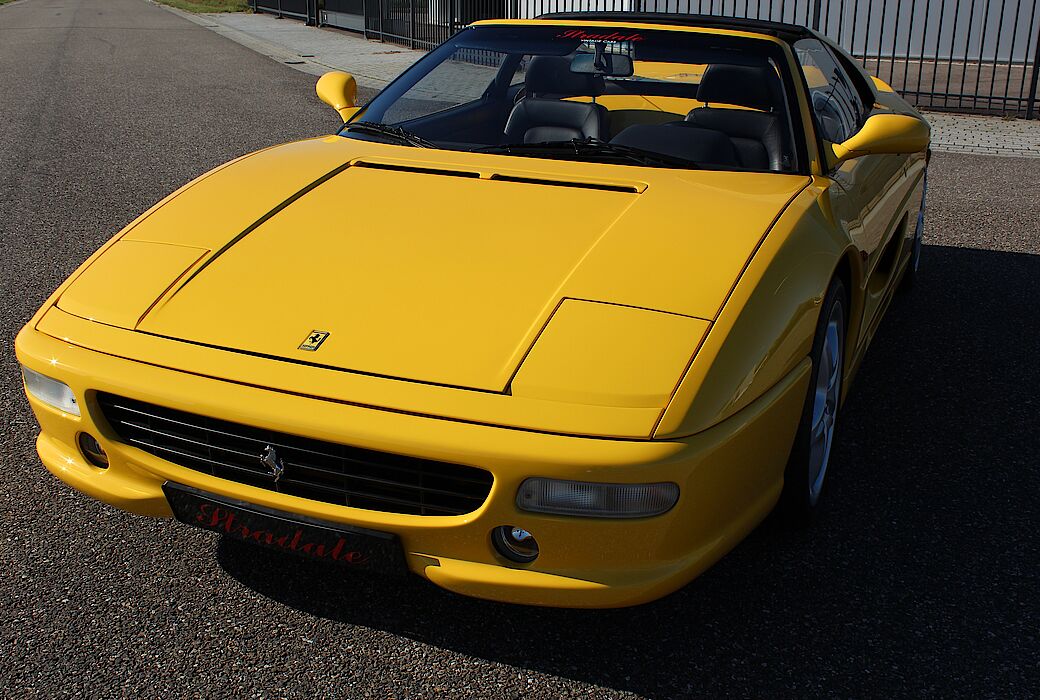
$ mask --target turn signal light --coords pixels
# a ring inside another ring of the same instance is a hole
[[[74,416],[80,416],[80,408],[73,392],[68,386],[61,382],[50,378],[22,365],[21,370],[26,391],[32,396],[49,405],[59,410]]]
[[[635,518],[659,515],[671,509],[678,500],[679,487],[673,483],[633,484],[616,484],[570,481],[541,478],[529,478],[522,483],[518,491],[516,502],[517,507],[523,510],[543,513],[602,518]]]

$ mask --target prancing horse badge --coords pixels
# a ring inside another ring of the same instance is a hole
[[[330,334],[329,332],[317,330],[312,330],[305,339],[298,349],[306,351],[314,351],[318,350],[322,343],[327,339]]]

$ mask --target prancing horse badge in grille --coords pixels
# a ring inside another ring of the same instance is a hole
[[[274,447],[267,445],[264,449],[260,456],[261,463],[270,470],[270,474],[273,478],[276,484],[284,473],[284,465],[282,461],[279,457]]]

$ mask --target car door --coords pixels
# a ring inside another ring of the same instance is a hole
[[[906,226],[916,222],[905,222],[905,203],[911,186],[905,173],[908,155],[871,155],[848,160],[828,172],[827,177],[837,186],[829,188],[832,210],[849,233],[864,258],[865,278],[864,300],[861,317],[855,320],[869,331],[858,335],[860,343],[866,342],[888,293],[902,249]],[[825,150],[829,148],[827,142],[841,143],[853,136],[863,125],[873,108],[873,95],[848,72],[833,52],[821,41],[810,37],[796,42],[794,48],[806,79],[817,129]]]

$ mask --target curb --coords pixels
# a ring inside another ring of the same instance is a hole
[[[313,76],[319,76],[329,71],[338,69],[300,56],[286,50],[282,47],[263,40],[241,31],[229,27],[209,18],[206,13],[192,13],[152,0],[146,0],[152,4],[209,30],[286,66]],[[359,81],[358,82],[368,87],[382,88],[386,83],[372,85]]]
[[[287,50],[282,46],[269,42],[237,29],[228,26],[212,17],[222,13],[190,13],[153,0],[146,1],[228,39],[281,64],[312,76],[320,76],[327,72],[335,70],[344,70],[344,67],[328,65]],[[350,71],[359,86],[380,91],[392,81]]]

